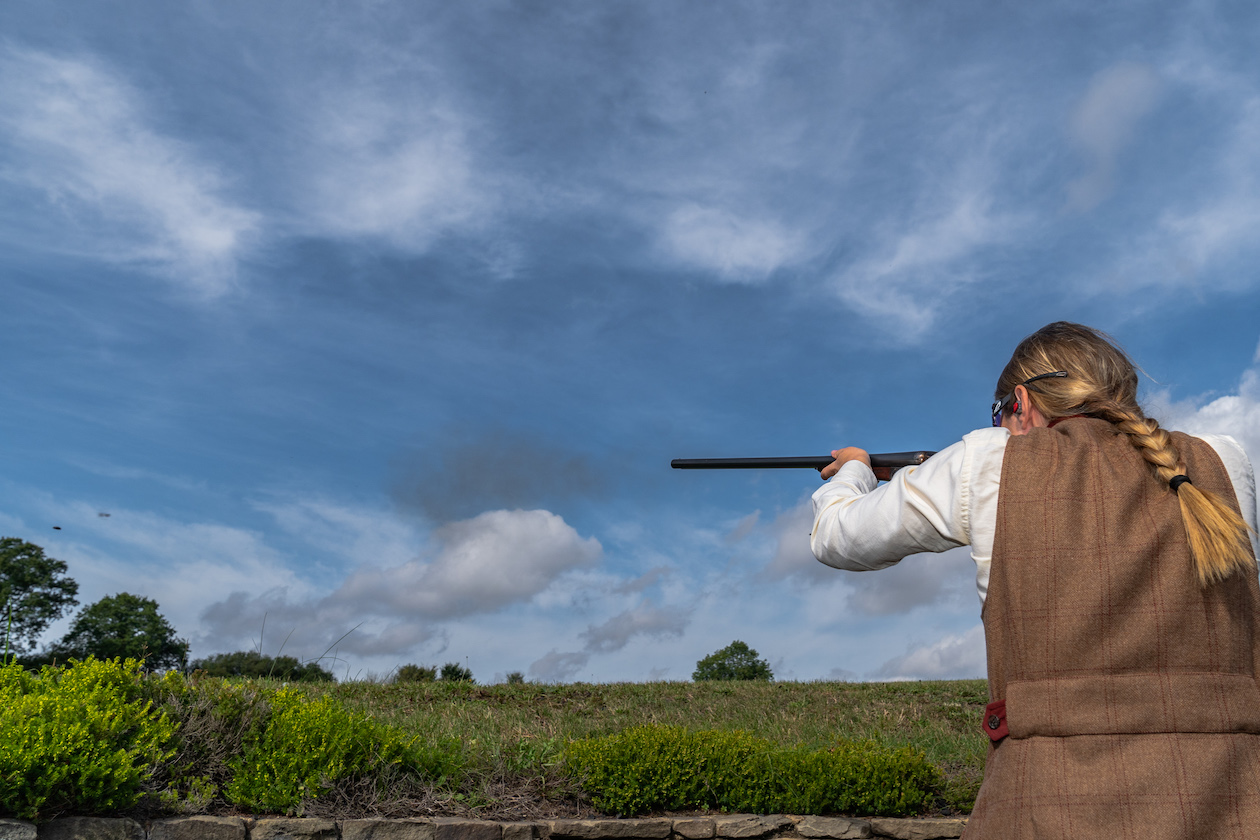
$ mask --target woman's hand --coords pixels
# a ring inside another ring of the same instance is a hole
[[[821,479],[827,480],[836,474],[845,463],[855,460],[860,460],[869,467],[871,463],[868,453],[863,449],[856,447],[848,447],[841,449],[833,450],[831,454],[835,460],[820,471]]]

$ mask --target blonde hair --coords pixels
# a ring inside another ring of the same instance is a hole
[[[1068,377],[1046,378],[1025,385],[1031,400],[1048,421],[1081,414],[1107,420],[1125,434],[1163,484],[1185,473],[1185,465],[1170,435],[1153,419],[1146,417],[1137,402],[1138,371],[1129,357],[1105,334],[1092,328],[1067,322],[1053,322],[1024,339],[1017,347],[996,383],[995,399],[1003,399],[1032,377],[1056,371],[1068,371]],[[1176,491],[1195,569],[1204,588],[1240,570],[1256,574],[1256,560],[1251,551],[1248,524],[1223,498],[1182,482]]]

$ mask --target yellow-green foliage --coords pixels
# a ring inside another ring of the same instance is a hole
[[[681,727],[646,725],[608,736],[575,741],[569,745],[565,760],[602,812],[626,816],[658,810],[705,808],[762,813],[898,815],[921,813],[931,804],[942,785],[942,775],[919,750],[908,747],[889,749],[870,742],[840,742],[830,750],[789,749],[742,731],[688,731]]]
[[[104,813],[132,807],[140,795],[141,784],[152,765],[170,756],[166,746],[176,728],[164,714],[156,713],[140,695],[141,663],[133,659],[100,661],[91,658],[60,668],[44,667],[38,676],[28,673],[14,661],[0,666],[0,812],[38,821],[69,810],[81,814]]]
[[[328,792],[337,781],[373,772],[382,776],[387,768],[404,763],[412,743],[397,731],[381,725],[364,715],[351,712],[329,697],[311,700],[294,688],[284,687],[269,697],[270,712],[263,726],[245,737],[243,754],[231,763],[234,775],[225,792],[229,801],[251,808],[274,812],[295,813],[304,799],[314,799]]]

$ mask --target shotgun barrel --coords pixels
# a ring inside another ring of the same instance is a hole
[[[829,455],[817,456],[739,458],[715,458],[675,459],[671,461],[671,467],[677,469],[764,469],[811,468],[820,471],[835,460]],[[872,468],[878,477],[885,481],[899,468],[923,464],[935,452],[929,451],[914,451],[910,452],[870,454]]]

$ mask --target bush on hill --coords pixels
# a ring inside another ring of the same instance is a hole
[[[398,668],[393,678],[394,683],[431,682],[437,678],[437,668],[430,666],[422,666],[414,664],[407,664]]]
[[[758,680],[769,681],[773,680],[773,674],[768,663],[758,657],[757,651],[748,647],[744,642],[738,640],[698,661],[692,679],[696,681],[715,680]]]
[[[327,682],[335,680],[333,674],[315,662],[302,663],[294,657],[285,656],[267,657],[255,651],[239,651],[217,654],[201,659],[195,660],[189,665],[190,671],[202,671],[208,677],[232,677],[271,678],[299,682]]]

